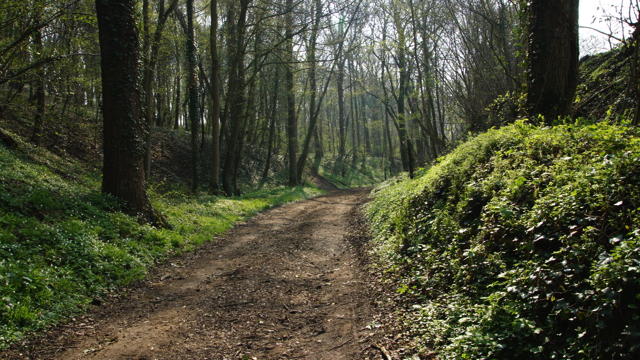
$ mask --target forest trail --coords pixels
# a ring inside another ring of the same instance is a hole
[[[357,206],[364,201],[370,189],[338,190],[312,199],[271,209],[236,227],[225,235],[191,253],[155,270],[150,279],[118,300],[107,301],[83,318],[52,331],[47,340],[42,339],[40,358],[71,359],[228,359],[381,359],[381,354],[371,346],[375,330],[370,329],[375,317],[375,305],[367,287],[364,270],[347,239],[347,225]]]

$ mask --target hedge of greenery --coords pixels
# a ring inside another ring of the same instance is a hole
[[[271,206],[320,194],[318,189],[305,187],[289,188],[281,187],[249,194],[239,198],[226,198],[201,194],[197,198],[178,191],[162,194],[152,194],[151,198],[155,208],[165,214],[174,229],[168,230],[139,224],[135,218],[122,212],[122,205],[112,197],[99,194],[100,177],[87,172],[72,160],[61,158],[21,141],[21,151],[9,150],[0,144],[0,349],[21,339],[31,331],[42,329],[86,308],[93,300],[143,277],[150,266],[182,251],[188,251],[222,233],[235,223]]]
[[[544,128],[519,123],[477,136],[464,143],[417,179],[388,183],[378,189],[367,210],[377,251],[392,280],[401,284],[397,290],[407,301],[407,323],[419,349],[435,349],[440,359],[561,359],[640,359],[640,131],[634,128],[603,123],[594,125],[566,125]]]

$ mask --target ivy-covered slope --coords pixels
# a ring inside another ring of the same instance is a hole
[[[480,135],[463,144],[418,178],[380,186],[367,210],[378,255],[406,301],[408,330],[415,338],[417,349],[434,349],[440,359],[529,359],[560,358],[637,359],[640,355],[640,131],[629,127],[604,124],[590,125],[564,125],[548,129],[518,123]]]

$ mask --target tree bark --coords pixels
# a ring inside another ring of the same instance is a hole
[[[234,119],[230,133],[227,140],[227,151],[222,176],[223,191],[228,196],[232,196],[233,192],[231,186],[231,177],[233,172],[238,144],[238,136],[242,125],[244,104],[244,63],[243,65],[244,51],[243,47],[245,31],[245,25],[247,10],[251,0],[241,0],[241,10],[238,19],[235,42],[229,45],[233,51],[229,75],[229,88],[227,98],[227,110],[224,117],[228,118],[233,106]],[[223,127],[226,120],[222,124]]]
[[[302,175],[307,157],[312,135],[315,137],[316,143],[316,161],[319,161],[318,156],[318,151],[322,152],[321,148],[318,150],[320,143],[316,126],[318,115],[320,109],[316,109],[316,96],[317,92],[316,73],[316,51],[317,35],[319,28],[319,24],[322,14],[322,5],[320,0],[315,0],[315,6],[316,10],[314,23],[312,27],[311,38],[309,44],[308,56],[310,89],[311,92],[309,110],[310,114],[309,129],[304,141],[302,151],[298,160],[297,167],[297,179],[299,183],[302,181]]]
[[[181,78],[178,76],[176,80],[176,97],[174,107],[174,130],[178,130],[179,128],[180,109],[181,97]]]
[[[297,176],[297,120],[295,110],[294,77],[293,74],[294,59],[293,48],[293,0],[286,0],[285,28],[286,48],[286,56],[287,58],[286,71],[287,105],[288,109],[287,126],[288,149],[289,175],[288,186],[294,186],[298,185]]]
[[[45,89],[45,66],[43,65],[37,70],[36,91],[37,108],[35,114],[33,131],[31,140],[35,145],[40,146],[42,145],[42,140],[44,128],[44,123],[46,106]],[[42,30],[39,30],[34,33],[34,43],[38,52],[42,53]]]
[[[267,179],[270,167],[271,160],[276,127],[277,107],[278,98],[278,94],[279,76],[277,70],[275,74],[274,88],[273,92],[269,131],[268,142],[268,146],[267,157],[265,167],[262,176],[263,181]]]
[[[396,103],[397,103],[397,127],[400,144],[400,151],[402,166],[404,171],[409,171],[409,165],[406,128],[405,109],[405,98],[407,83],[407,71],[405,41],[404,29],[400,17],[399,12],[396,8],[394,15],[394,20],[398,36],[397,64],[399,75],[398,95]]]
[[[140,74],[139,63],[139,39],[135,19],[136,0],[96,0],[96,4],[101,54],[101,60],[104,130],[104,154],[102,192],[124,200],[139,219],[156,225],[167,226],[166,222],[155,212],[146,194],[143,163],[144,147],[144,126],[139,79]]]
[[[148,0],[144,0],[143,5],[143,17],[145,34],[143,43],[144,59],[143,63],[144,67],[143,74],[143,88],[145,96],[145,115],[147,127],[147,133],[145,137],[145,156],[144,163],[146,180],[148,180],[150,175],[151,157],[151,137],[153,129],[153,98],[152,89],[155,70],[159,53],[160,43],[165,25],[170,13],[174,10],[177,4],[178,0],[172,0],[168,9],[165,12],[164,0],[159,0],[159,17],[156,29],[153,38],[153,42],[151,42],[151,36],[148,21],[148,8],[145,10],[148,5]]]
[[[528,115],[533,118],[543,114],[546,125],[551,125],[557,117],[570,115],[578,81],[578,62],[579,58],[578,35],[578,12],[579,0],[532,0],[529,6],[529,40],[528,59],[529,63],[527,105]]]
[[[346,140],[345,131],[344,101],[344,89],[343,85],[344,81],[344,59],[337,59],[338,63],[337,83],[338,105],[338,136],[339,138],[338,161],[342,161],[342,159],[345,155],[346,151],[345,140]]]
[[[187,0],[187,38],[186,51],[188,67],[188,82],[187,86],[188,106],[188,116],[191,127],[191,151],[192,173],[191,192],[195,194],[198,188],[199,163],[198,134],[199,127],[198,80],[196,54],[193,23],[193,0]]]
[[[212,104],[210,112],[210,121],[212,124],[212,143],[211,147],[212,157],[212,164],[209,191],[210,194],[219,194],[220,147],[219,141],[220,137],[220,125],[219,121],[220,113],[219,74],[220,70],[220,65],[217,48],[217,29],[218,25],[217,4],[217,0],[212,0],[210,4],[211,10],[210,45],[212,71],[211,78],[211,94]]]

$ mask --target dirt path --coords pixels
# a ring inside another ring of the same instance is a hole
[[[41,341],[41,349],[34,349],[29,357],[64,359],[330,359],[382,359],[381,353],[370,345],[375,333],[374,319],[376,311],[356,256],[346,240],[346,227],[351,213],[366,197],[368,190],[359,189],[333,192],[316,198],[272,209],[236,227],[226,235],[190,254],[156,270],[149,281],[132,290],[122,298],[104,303],[89,314],[53,331],[47,342]]]

